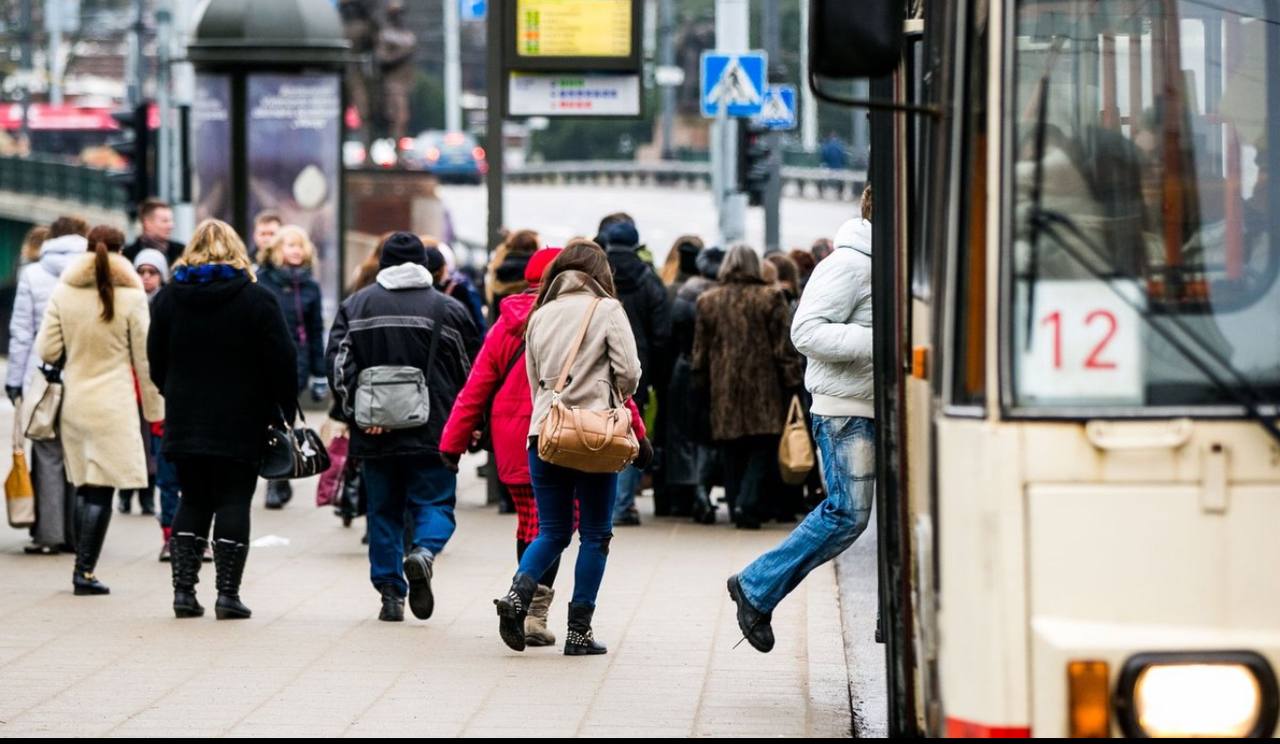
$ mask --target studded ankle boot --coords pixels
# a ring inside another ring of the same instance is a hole
[[[564,648],[564,654],[569,656],[592,655],[598,655],[607,653],[607,647],[595,641],[591,625],[595,607],[584,603],[571,603],[568,607],[568,631]]]
[[[526,645],[525,626],[525,619],[528,614],[537,586],[536,580],[530,575],[518,573],[513,577],[512,586],[505,596],[494,600],[498,615],[500,619],[499,628],[500,635],[505,643],[513,650],[523,651]]]

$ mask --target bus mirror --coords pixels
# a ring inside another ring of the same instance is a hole
[[[899,63],[903,46],[906,0],[810,0],[810,68],[818,77],[837,79],[879,77],[891,73]]]

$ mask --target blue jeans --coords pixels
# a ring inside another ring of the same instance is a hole
[[[643,476],[642,470],[632,465],[623,470],[617,477],[616,499],[613,509],[613,519],[617,520],[623,518],[631,510],[635,508],[635,497]]]
[[[535,447],[528,454],[531,480],[538,509],[539,533],[520,561],[518,572],[540,578],[570,544],[573,531],[573,508],[575,496],[579,503],[579,525],[580,547],[576,563],[573,602],[594,606],[605,568],[612,532],[612,517],[618,476],[614,474],[591,474],[546,463],[539,458]]]
[[[155,479],[160,495],[159,523],[163,527],[170,527],[178,510],[180,495],[180,489],[176,467],[163,454],[161,450],[162,438],[153,436],[151,440],[152,452],[156,470]]]
[[[406,519],[410,524],[414,548],[425,548],[434,556],[442,550],[455,530],[456,476],[440,462],[438,456],[425,454],[362,459],[362,475],[368,502],[369,555],[371,567],[371,581],[375,588],[390,584],[403,596],[409,587],[403,576]]]
[[[835,557],[852,545],[869,524],[875,488],[875,425],[873,419],[857,417],[830,417],[813,415],[813,430],[821,458],[827,498],[807,516],[780,545],[757,559],[737,576],[746,599],[760,612],[769,613],[814,569]]]

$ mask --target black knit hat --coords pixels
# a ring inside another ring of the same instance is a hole
[[[387,238],[383,245],[379,265],[380,269],[396,266],[407,263],[427,265],[427,258],[424,246],[418,236],[407,232],[397,232]]]

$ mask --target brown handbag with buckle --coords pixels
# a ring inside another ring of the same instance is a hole
[[[540,459],[551,464],[589,473],[619,473],[639,455],[639,444],[632,430],[630,412],[625,406],[623,397],[619,394],[617,407],[604,410],[592,410],[565,406],[560,397],[568,381],[571,369],[577,357],[600,298],[595,298],[589,308],[555,387],[552,405],[539,430],[538,453]]]

